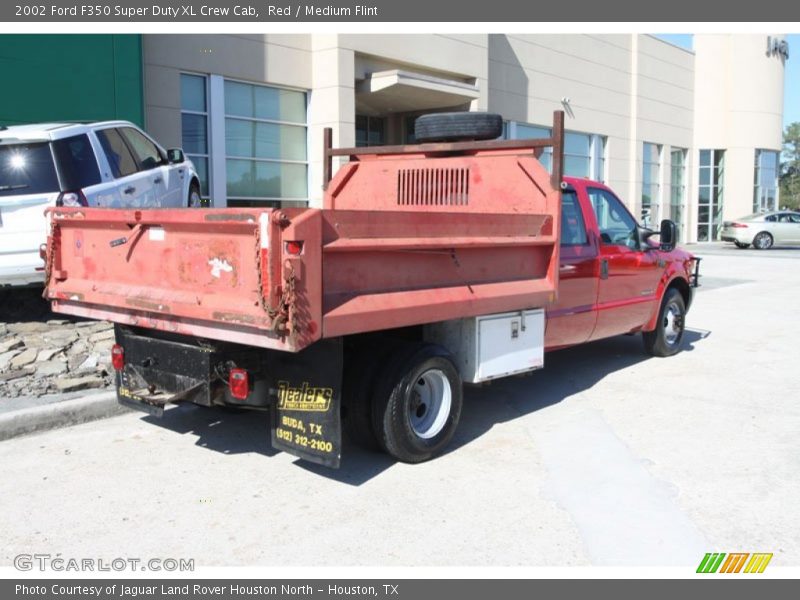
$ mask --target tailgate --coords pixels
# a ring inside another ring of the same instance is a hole
[[[288,288],[280,253],[282,242],[281,219],[285,216],[270,209],[181,209],[117,210],[81,208],[51,209],[53,228],[48,245],[47,297],[52,299],[54,311],[184,334],[291,351],[299,349],[299,340],[289,313],[286,292]]]

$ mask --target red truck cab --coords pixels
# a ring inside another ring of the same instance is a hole
[[[690,253],[671,244],[665,245],[654,242],[611,189],[600,182],[566,176],[562,192],[562,202],[558,301],[547,309],[546,349],[552,350],[625,333],[644,332],[647,349],[653,354],[670,355],[680,347],[685,315],[692,301],[694,277],[697,259]],[[678,293],[683,306],[671,306],[658,324],[661,301],[667,288]],[[657,325],[669,328],[659,332]]]

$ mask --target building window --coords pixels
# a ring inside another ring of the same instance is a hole
[[[602,182],[605,180],[605,165],[606,137],[600,135],[575,132],[565,132],[564,163],[564,174],[569,176],[589,178]],[[505,125],[505,138],[510,139],[524,139],[549,138],[552,134],[550,128],[511,121]],[[552,148],[547,147],[539,160],[549,172],[552,168]]]
[[[677,224],[679,235],[679,239],[684,239],[684,231],[686,192],[686,168],[687,150],[679,148],[672,148],[670,154],[671,173],[670,182],[670,218]]]
[[[205,76],[186,74],[181,74],[180,78],[181,88],[181,104],[182,146],[186,156],[192,160],[200,179],[201,189],[201,194],[204,198],[208,198],[209,182],[209,150],[208,127],[207,81]]]
[[[756,149],[755,154],[754,185],[753,212],[757,213],[777,210],[778,206],[778,168],[779,162],[778,152],[767,150]]]
[[[226,178],[228,200],[230,205],[267,204],[276,206],[285,201],[308,201],[307,119],[306,96],[304,92],[226,80],[224,84]]]
[[[644,142],[643,147],[642,180],[641,213],[642,222],[645,227],[651,227],[660,222],[661,215],[660,204],[660,178],[662,145]]]
[[[698,195],[697,236],[698,242],[712,241],[717,239],[722,219],[723,200],[724,158],[724,150],[707,150],[700,150]]]
[[[551,129],[528,124],[513,122],[509,122],[507,128],[507,135],[508,139],[539,139],[551,137]],[[549,173],[552,169],[552,147],[546,147],[539,159]]]
[[[362,147],[384,145],[386,142],[386,119],[382,117],[374,117],[362,115],[356,115],[356,147]]]

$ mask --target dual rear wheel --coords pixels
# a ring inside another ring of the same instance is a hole
[[[401,461],[411,463],[423,462],[440,454],[451,440],[459,422],[463,401],[462,384],[457,370],[448,352],[440,346],[424,343],[382,340],[359,349],[351,362],[353,366],[345,375],[344,423],[346,431],[354,442],[369,449],[382,450]]]

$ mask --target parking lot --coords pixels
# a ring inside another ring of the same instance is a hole
[[[10,565],[16,554],[46,552],[69,557],[193,557],[198,565],[685,565],[693,570],[705,552],[772,552],[774,566],[800,565],[800,453],[799,418],[800,250],[744,251],[717,245],[691,248],[703,256],[703,285],[690,312],[684,353],[663,360],[644,355],[640,336],[625,336],[547,355],[544,371],[467,390],[461,427],[447,455],[414,467],[348,446],[338,472],[310,466],[270,449],[267,419],[262,415],[189,407],[170,409],[162,420],[131,414],[0,443],[0,495],[4,499],[0,522],[0,565]]]

